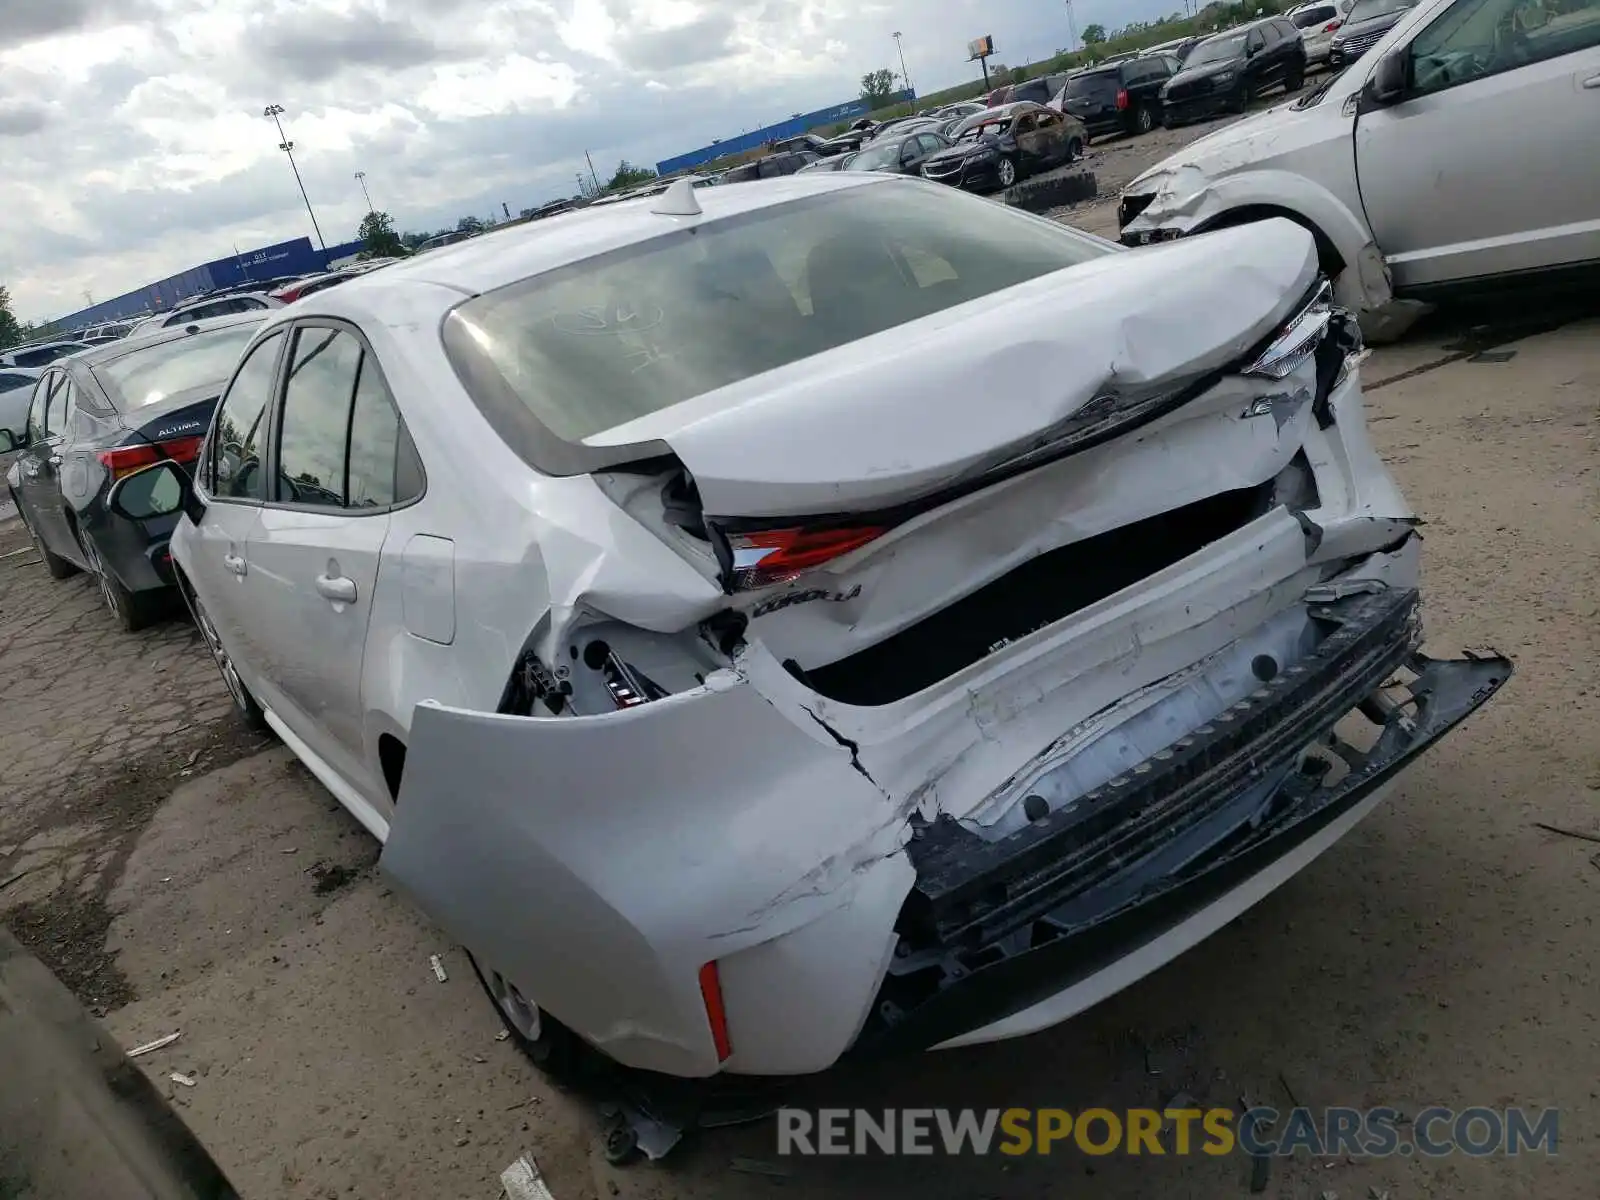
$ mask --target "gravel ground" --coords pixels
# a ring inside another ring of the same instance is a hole
[[[1027,1040],[819,1077],[797,1099],[806,1104],[1112,1107],[1162,1103],[1182,1089],[1204,1104],[1233,1104],[1241,1091],[1272,1104],[1531,1105],[1562,1108],[1560,1158],[1297,1160],[1275,1166],[1269,1196],[1592,1198],[1596,1173],[1598,848],[1536,828],[1537,821],[1600,833],[1600,478],[1594,469],[1600,400],[1600,321],[1554,319],[1498,335],[1509,361],[1472,360],[1485,339],[1436,322],[1366,363],[1374,438],[1425,520],[1424,573],[1430,651],[1492,645],[1517,659],[1518,676],[1488,707],[1407,773],[1392,800],[1307,870],[1203,946],[1075,1021]],[[1085,1158],[1075,1152],[1027,1160],[791,1160],[782,1181],[729,1170],[734,1157],[774,1158],[771,1124],[701,1135],[664,1165],[617,1170],[602,1161],[588,1108],[546,1084],[504,1041],[463,956],[372,871],[377,848],[284,749],[236,730],[221,686],[193,631],[175,620],[133,637],[118,632],[86,580],[49,581],[15,520],[0,525],[0,756],[7,765],[0,814],[0,917],[131,1045],[181,1028],[179,1043],[139,1061],[161,1085],[175,1069],[199,1078],[173,1100],[247,1197],[497,1197],[499,1170],[531,1148],[559,1198],[813,1197],[1238,1196],[1246,1190],[1240,1159]],[[1095,147],[1103,194],[1202,128]],[[1105,199],[1066,216],[1103,233]],[[437,982],[427,960],[437,952],[449,979]]]

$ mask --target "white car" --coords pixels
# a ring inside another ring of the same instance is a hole
[[[137,324],[129,336],[144,336],[161,329],[213,318],[285,307],[285,301],[267,293],[243,292],[186,302],[166,313],[155,315]]]
[[[1395,774],[1493,693],[1511,669],[1501,657],[1436,662],[1419,654],[1416,520],[1367,441],[1350,318],[1329,305],[1306,231],[1281,221],[1137,252],[924,180],[847,173],[665,195],[508,230],[398,264],[268,316],[219,405],[194,481],[166,463],[117,484],[123,515],[184,509],[172,546],[196,618],[242,714],[268,723],[384,846],[381,866],[473,954],[504,1019],[540,1062],[585,1045],[625,1064],[680,1076],[811,1073],[853,1054],[1017,1037],[1059,1022],[1169,960],[1263,897],[1370,812]]]
[[[0,429],[11,433],[12,446],[23,445],[25,427],[33,390],[40,374],[40,370],[20,367],[0,366]]]
[[[1424,301],[1443,291],[1543,280],[1600,267],[1600,156],[1587,151],[1600,124],[1600,0],[1550,6],[1539,0],[1423,0],[1352,66],[1304,97],[1201,138],[1127,185],[1120,200],[1121,240],[1138,246],[1272,216],[1287,217],[1315,233],[1323,269],[1335,278],[1340,303],[1371,316],[1377,330],[1397,298]]]
[[[1354,0],[1317,0],[1294,8],[1285,14],[1301,32],[1307,63],[1312,66],[1327,66],[1334,35],[1342,25]]]

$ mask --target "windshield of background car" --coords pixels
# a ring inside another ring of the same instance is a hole
[[[1002,135],[1009,127],[1011,122],[1006,120],[984,122],[966,129],[959,134],[959,141],[975,141],[986,137]]]
[[[1400,12],[1415,6],[1415,0],[1357,0],[1345,18],[1345,25],[1351,25],[1367,20]]]
[[[446,345],[460,377],[480,405],[499,405],[500,382],[546,431],[573,443],[700,395],[1115,251],[1081,236],[953,189],[886,181],[812,196],[680,230],[465,300],[446,326]]]
[[[1114,95],[1121,88],[1121,79],[1119,70],[1108,70],[1077,75],[1068,80],[1063,90],[1063,99],[1090,99]]]
[[[846,169],[854,171],[871,170],[898,165],[900,161],[902,141],[897,140],[887,143],[878,143],[870,146],[853,156]]]
[[[1186,61],[1186,66],[1192,67],[1209,63],[1230,61],[1243,57],[1246,34],[1240,33],[1232,35],[1211,39],[1198,45]]]
[[[219,393],[230,377],[243,350],[258,328],[258,322],[246,322],[226,328],[204,331],[134,351],[94,367],[95,374],[119,411],[125,412],[160,402],[169,396],[214,383]]]

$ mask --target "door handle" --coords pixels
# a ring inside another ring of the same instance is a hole
[[[331,577],[323,573],[315,579],[316,590],[324,597],[330,601],[338,603],[353,604],[357,598],[357,588],[354,581],[343,576]]]
[[[229,553],[223,556],[224,563],[228,570],[238,576],[246,576],[248,569],[247,564],[243,557]]]
[[[1582,81],[1581,88],[1588,90],[1600,90],[1600,73]]]

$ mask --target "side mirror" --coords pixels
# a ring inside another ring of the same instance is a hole
[[[1365,87],[1371,102],[1377,105],[1390,105],[1396,103],[1404,97],[1408,81],[1408,58],[1405,50],[1396,50],[1381,59]]]
[[[1246,45],[1246,58],[1253,58],[1257,56],[1263,48],[1258,45]]]
[[[8,453],[20,447],[20,442],[16,435],[9,429],[0,428],[0,454]]]
[[[106,502],[108,510],[128,520],[141,521],[182,511],[198,524],[206,509],[194,490],[192,478],[183,467],[173,461],[162,461],[143,468],[118,480],[109,491]]]

